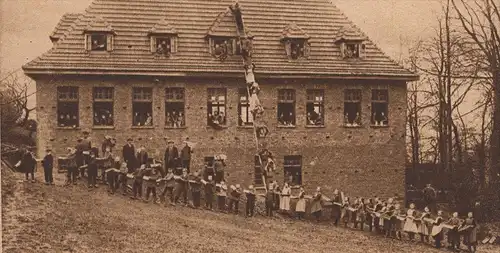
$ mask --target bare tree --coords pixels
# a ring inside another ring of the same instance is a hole
[[[29,87],[33,85],[33,81],[18,71],[16,71],[11,73],[5,77],[0,81],[0,87],[2,87],[2,93],[10,99],[3,99],[1,103],[2,106],[9,104],[13,104],[21,113],[18,123],[23,126],[27,123],[31,113],[37,108],[29,105],[28,98],[34,94],[29,92]]]
[[[489,174],[491,179],[498,182],[498,176],[500,172],[500,30],[500,3],[496,0],[451,0],[459,20],[469,39],[474,45],[480,59],[483,59],[483,71],[484,77],[487,77],[491,84],[492,88],[492,127],[490,141],[490,159],[491,169]]]

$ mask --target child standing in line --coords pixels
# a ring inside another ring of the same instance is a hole
[[[215,185],[214,184],[213,177],[212,175],[208,175],[207,180],[208,181],[204,182],[205,200],[206,209],[211,210],[213,210],[213,206],[214,190]]]
[[[46,154],[42,162],[43,168],[44,168],[45,184],[48,185],[54,185],[53,178],[53,158],[52,154],[51,149],[47,149],[46,152]]]
[[[200,179],[199,172],[195,172],[193,175],[193,180],[191,180],[189,181],[191,188],[191,193],[193,201],[193,204],[194,208],[198,208],[200,207],[201,191],[201,183]]]
[[[269,186],[269,189],[266,194],[265,197],[266,212],[267,216],[271,217],[273,216],[274,202],[274,197],[273,186],[271,183]]]
[[[246,202],[246,211],[245,213],[247,217],[251,217],[254,216],[254,212],[256,195],[253,185],[250,185],[248,191],[245,191],[247,201]]]
[[[171,203],[175,202],[174,201],[174,189],[175,185],[174,174],[172,168],[168,168],[168,170],[166,176],[164,177],[165,185],[165,186],[161,194],[161,197],[165,199],[164,200],[165,206],[167,203],[167,195],[170,202]]]
[[[477,249],[477,224],[472,212],[469,212],[467,217],[464,221],[461,226],[465,234],[464,235],[464,244],[466,244],[470,253],[475,253]]]
[[[441,248],[441,242],[443,239],[443,234],[441,224],[443,221],[443,216],[442,218],[443,213],[442,211],[438,211],[438,216],[432,224],[433,226],[431,234],[435,241],[435,247],[439,249]]]
[[[459,251],[460,245],[460,235],[458,231],[458,227],[460,224],[460,220],[458,217],[458,213],[454,211],[451,218],[446,222],[450,225],[454,226],[454,228],[449,230],[448,233],[448,240],[450,244],[450,249],[454,251]]]
[[[297,218],[300,220],[304,219],[305,216],[306,206],[305,192],[303,187],[300,187],[299,195],[298,196],[298,200],[295,209],[296,214],[297,212]]]
[[[157,198],[156,186],[157,186],[158,173],[156,169],[155,169],[150,168],[146,169],[144,174],[143,179],[146,185],[146,193],[144,201],[147,202],[149,201],[149,196],[152,195],[153,199],[152,198],[153,203],[158,203]]]
[[[411,207],[407,210],[406,219],[404,227],[404,231],[408,233],[410,240],[413,241],[416,233],[418,233],[417,227],[414,220],[415,218],[415,204],[411,203],[410,206]]]
[[[217,188],[218,189],[217,193],[218,209],[221,212],[225,212],[226,210],[226,204],[227,190],[227,186],[224,179],[223,178]]]
[[[142,166],[138,170],[133,173],[134,177],[134,180],[132,188],[133,196],[130,197],[133,199],[142,198],[143,179],[143,175],[145,171],[145,165],[140,165]]]

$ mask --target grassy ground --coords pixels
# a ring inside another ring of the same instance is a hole
[[[60,186],[63,181],[62,175],[56,175],[56,186],[46,186],[42,184],[42,173],[38,173],[37,183],[24,183],[22,174],[15,174],[2,168],[2,192],[3,252],[11,253],[50,252],[173,252],[194,252],[198,253],[223,252],[237,253],[242,252],[332,252],[353,253],[424,252],[428,253],[441,252],[424,245],[381,238],[370,233],[341,228],[335,228],[328,224],[319,224],[261,217],[250,218],[193,209],[185,207],[165,207],[131,200],[120,195],[109,196],[103,187],[92,191],[87,190],[82,183],[76,186],[67,188]],[[499,252],[497,248],[480,247],[479,252]]]

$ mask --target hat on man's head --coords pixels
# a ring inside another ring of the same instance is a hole
[[[46,147],[46,152],[51,152],[52,150],[53,149],[47,148]]]
[[[82,137],[78,137],[77,140],[79,142],[83,140],[83,138]]]
[[[127,141],[133,141],[133,139],[132,138],[128,138]]]
[[[173,143],[175,142],[171,140],[168,140],[167,142],[168,144]]]
[[[85,135],[89,135],[90,133],[87,131],[86,131],[81,132]]]
[[[110,139],[113,138],[109,135],[106,135],[105,138],[106,139]]]

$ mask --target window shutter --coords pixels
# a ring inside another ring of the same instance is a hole
[[[91,35],[89,34],[85,34],[85,49],[86,51],[90,51],[91,49],[91,45],[92,47],[91,43],[92,43],[91,39]]]
[[[236,39],[231,39],[229,44],[228,42],[228,47],[231,47],[229,48],[228,49],[228,54],[231,55],[232,55],[236,54],[236,47],[237,49],[236,43],[237,43]]]
[[[340,46],[341,56],[341,58],[345,58],[345,46],[346,48],[345,42],[342,42]]]
[[[155,36],[150,36],[150,47],[151,53],[155,53],[156,51],[156,40]]]
[[[288,57],[292,56],[291,55],[291,42],[290,40],[286,40],[285,43],[285,52]]]
[[[311,47],[310,43],[306,41],[304,44],[304,56],[305,58],[309,58],[310,54]]]
[[[172,36],[170,37],[171,49],[171,53],[176,53],[177,51],[177,36]]]
[[[213,44],[213,39],[211,38],[209,38],[209,52],[212,56],[214,52],[213,53],[214,42]]]
[[[106,49],[108,52],[113,51],[113,36],[112,34],[108,34],[107,37],[107,47]]]
[[[360,44],[359,49],[359,58],[365,58],[366,45],[364,44]]]

